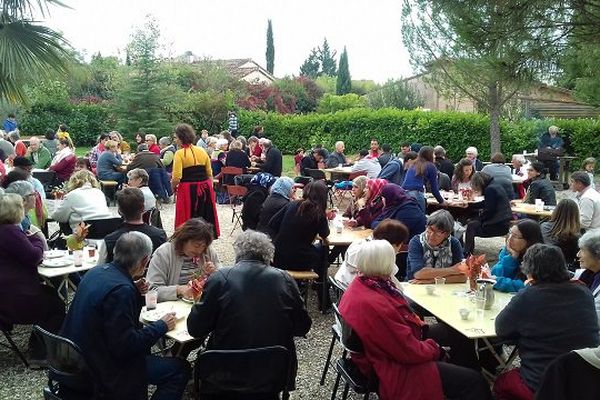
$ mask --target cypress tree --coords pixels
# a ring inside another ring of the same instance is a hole
[[[272,24],[271,20],[269,18],[268,23],[267,33],[266,56],[266,61],[267,69],[270,74],[273,74],[274,70],[274,59],[275,53],[273,37]]]
[[[349,69],[348,59],[346,47],[344,49],[340,57],[339,66],[337,77],[336,86],[336,95],[342,95],[350,93],[351,89],[351,77]]]

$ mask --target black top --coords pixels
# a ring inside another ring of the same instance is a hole
[[[552,184],[548,179],[544,178],[538,178],[531,181],[528,188],[523,202],[530,204],[535,204],[535,199],[540,199],[544,201],[545,205],[550,205],[554,206],[557,204],[556,199],[555,190]]]
[[[509,200],[505,189],[493,179],[484,191],[484,199],[483,210],[479,216],[483,226],[506,224],[512,219],[512,213]]]
[[[264,163],[260,165],[262,172],[269,173],[277,177],[281,176],[282,172],[282,154],[280,150],[275,147],[272,147],[267,150],[266,157]]]
[[[158,168],[165,168],[159,156],[149,151],[143,151],[136,154],[131,162],[127,167],[127,171],[137,168],[145,169]]]
[[[270,228],[277,233],[274,241],[275,247],[274,265],[282,269],[299,270],[309,270],[318,266],[320,262],[318,258],[318,253],[312,243],[318,234],[321,238],[325,238],[330,234],[328,222],[324,213],[319,218],[317,222],[311,221],[297,213],[299,208],[299,201],[291,203],[286,207],[282,209],[273,217],[269,223]]]
[[[497,336],[503,339],[513,340],[517,343],[521,360],[520,375],[532,391],[537,390],[541,377],[547,365],[561,355],[572,350],[598,346],[599,342],[598,329],[598,320],[595,310],[593,296],[587,287],[579,282],[574,282],[537,284],[519,291],[497,317],[495,323]]]
[[[246,154],[246,153],[241,150],[230,150],[227,154],[225,166],[229,167],[233,167],[242,168],[242,173],[246,173],[246,169],[251,166],[250,160]],[[234,184],[234,175],[225,175],[223,181],[224,184]]]
[[[571,352],[561,356],[549,365],[544,374],[535,398],[537,400],[568,400],[572,399],[583,400],[600,400],[600,370],[584,360],[580,355],[574,352]]]
[[[275,236],[275,232],[267,225],[273,216],[277,214],[281,209],[288,205],[290,200],[284,197],[277,193],[272,193],[264,202],[260,211],[259,221],[256,228],[257,230],[265,233],[272,238]]]
[[[318,169],[318,165],[317,161],[312,153],[303,157],[300,164],[300,172],[302,176],[310,176],[308,169]]]
[[[119,229],[107,235],[104,239],[107,253],[106,262],[113,262],[113,250],[117,240],[125,233],[133,231],[144,233],[152,240],[153,248],[153,252],[160,246],[165,243],[167,239],[165,231],[145,223],[143,224],[134,224],[124,223]]]
[[[344,154],[335,151],[331,153],[330,154],[326,161],[326,167],[329,168],[334,168],[340,166],[341,166],[346,163],[346,158]]]
[[[455,166],[454,165],[451,161],[446,158],[436,158],[435,162],[434,162],[439,171],[445,173],[450,179],[451,180],[453,176]]]

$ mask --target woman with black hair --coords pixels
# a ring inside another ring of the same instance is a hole
[[[444,200],[439,191],[437,168],[434,163],[434,152],[432,147],[428,146],[420,148],[416,162],[408,169],[401,188],[406,190],[409,195],[416,199],[419,206],[424,214],[426,211],[426,202],[423,191],[426,181],[431,185],[431,191],[434,196],[440,205],[444,205]]]
[[[551,182],[546,177],[547,169],[543,162],[535,161],[527,168],[528,178],[528,187],[522,203],[535,204],[535,199],[541,199],[545,204],[554,206],[557,204],[556,199],[555,190]]]
[[[524,255],[528,248],[537,243],[543,243],[543,236],[538,222],[530,219],[522,220],[511,229],[505,246],[499,253],[498,261],[491,270],[491,274],[496,280],[495,289],[504,292],[516,292],[524,288],[526,277],[521,270],[520,266]]]

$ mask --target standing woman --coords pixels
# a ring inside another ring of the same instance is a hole
[[[472,161],[466,158],[462,158],[457,164],[454,170],[454,173],[452,178],[451,187],[452,191],[458,192],[463,189],[471,189],[471,180],[474,173],[474,169]]]
[[[181,148],[176,151],[173,162],[173,170],[171,184],[176,197],[175,229],[189,219],[200,217],[212,225],[215,238],[218,238],[220,232],[215,204],[215,194],[213,188],[213,178],[210,158],[205,150],[194,145],[196,134],[193,128],[187,124],[179,124],[175,130],[176,142]]]
[[[437,175],[438,170],[434,163],[434,155],[433,148],[429,146],[424,146],[419,151],[417,159],[407,172],[403,183],[402,188],[406,190],[409,195],[416,199],[419,206],[425,214],[426,210],[426,201],[424,195],[424,187],[427,180],[431,186],[431,191],[440,205],[444,205],[444,200],[439,191],[439,187]]]
[[[562,199],[555,208],[549,221],[541,222],[541,227],[544,243],[557,246],[561,249],[570,270],[575,270],[574,265],[578,249],[578,242],[581,232],[580,215],[577,203],[571,199]]]

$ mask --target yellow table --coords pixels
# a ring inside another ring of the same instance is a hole
[[[347,179],[349,175],[353,173],[359,171],[353,171],[351,166],[347,167],[344,167],[328,168],[321,170],[326,174],[327,178],[327,179],[332,180],[332,176],[335,175],[343,176],[345,180],[346,179]]]
[[[180,343],[184,343],[195,339],[194,337],[190,336],[187,330],[187,319],[191,311],[193,304],[180,300],[175,301],[168,301],[157,303],[157,315],[161,316],[170,312],[175,312],[177,319],[176,325],[174,329],[167,332],[166,336]],[[148,323],[148,321],[144,320],[144,315],[146,312],[146,307],[144,306],[140,315],[140,321],[144,323]]]
[[[521,203],[517,203],[513,206],[511,206],[511,211],[514,213],[526,214],[535,217],[542,218],[546,218],[551,216],[553,211],[545,209],[541,211],[536,211],[535,205],[531,204]]]
[[[342,233],[337,233],[334,227],[330,227],[330,234],[327,238],[330,246],[347,246],[356,241],[368,238],[372,235],[372,230],[364,228],[365,227],[351,228],[345,227],[342,229]]]

